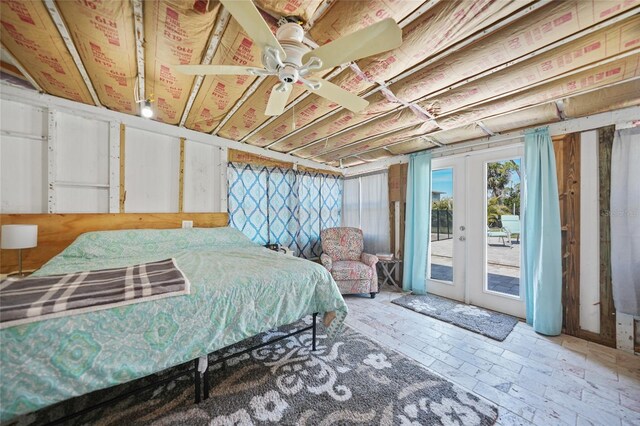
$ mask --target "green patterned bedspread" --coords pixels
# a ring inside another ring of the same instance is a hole
[[[340,328],[348,309],[331,275],[319,264],[268,250],[248,240],[241,232],[231,228],[207,229],[137,230],[96,232],[84,234],[39,270],[36,275],[55,274],[124,266],[172,257],[191,282],[191,294],[138,304],[7,328],[0,331],[0,422],[75,396],[136,379],[191,360],[273,328],[293,322],[307,314],[336,311],[337,316],[330,328],[334,331]]]

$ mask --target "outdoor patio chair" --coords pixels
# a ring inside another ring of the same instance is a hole
[[[517,237],[517,241],[519,244],[519,239],[521,231],[520,226],[520,222],[519,215],[502,215],[501,218],[502,227],[508,231],[511,237],[515,236]]]
[[[511,236],[508,230],[504,228],[496,229],[491,229],[487,227],[487,237],[490,238],[490,237],[501,238],[502,240],[503,245],[508,246],[512,246],[511,241]]]

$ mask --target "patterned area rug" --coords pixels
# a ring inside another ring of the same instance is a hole
[[[320,332],[316,352],[310,352],[310,333],[306,332],[244,355],[214,367],[211,375],[213,386],[211,398],[198,405],[193,404],[193,386],[189,377],[174,380],[161,388],[135,395],[109,408],[97,410],[76,420],[74,424],[228,425],[264,425],[268,424],[291,425],[494,425],[498,414],[497,408],[444,379],[431,373],[413,360],[383,347],[349,328],[338,339],[330,340]],[[77,398],[20,418],[19,425],[41,424],[59,417],[65,412],[77,411],[89,401],[94,403],[113,395],[113,390],[107,390]],[[259,341],[265,341],[311,322],[307,320],[280,330],[264,334],[217,354],[219,356],[238,351]],[[120,393],[128,384],[117,388]]]
[[[504,314],[461,303],[445,298],[434,295],[406,295],[392,301],[392,303],[399,305],[417,312],[477,333],[499,341],[503,341],[513,329],[518,322],[517,318]]]

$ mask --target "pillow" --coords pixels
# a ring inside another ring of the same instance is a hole
[[[227,227],[220,228],[156,229],[137,229],[89,232],[81,235],[60,254],[64,257],[99,258],[114,258],[162,253],[171,253],[182,250],[219,248],[223,249],[255,247],[255,243],[251,242],[243,233],[236,229]]]

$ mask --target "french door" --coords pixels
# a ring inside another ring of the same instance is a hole
[[[430,252],[427,271],[428,292],[474,305],[524,318],[525,314],[524,293],[521,283],[521,247],[520,224],[522,216],[520,209],[523,147],[517,146],[450,157],[437,158],[432,161],[432,199]]]

